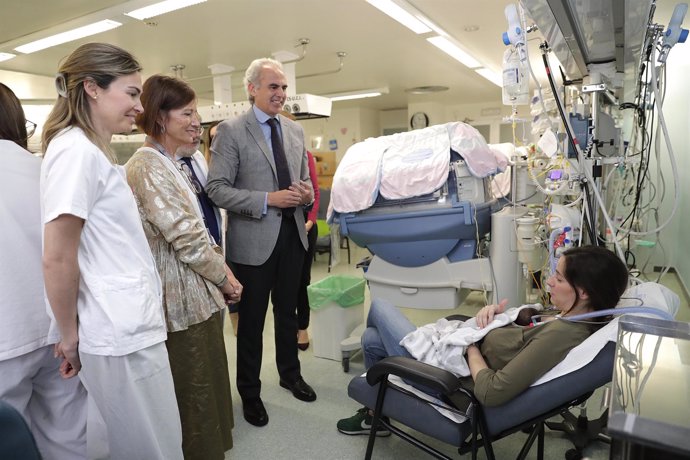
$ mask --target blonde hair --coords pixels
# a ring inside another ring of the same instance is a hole
[[[141,66],[135,58],[128,52],[114,45],[102,43],[88,43],[79,47],[68,56],[61,65],[55,78],[56,89],[59,96],[43,128],[42,141],[42,147],[45,153],[50,142],[59,132],[68,127],[73,126],[81,128],[87,137],[104,152],[111,162],[115,163],[115,157],[109,145],[98,136],[93,123],[87,94],[83,84],[88,80],[94,81],[100,88],[107,89],[114,79],[141,71]]]

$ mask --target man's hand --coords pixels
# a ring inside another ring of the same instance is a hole
[[[484,328],[493,321],[495,315],[498,314],[503,313],[508,303],[508,299],[502,299],[498,305],[492,304],[484,307],[477,313],[476,317],[476,321],[479,328]]]
[[[300,204],[305,205],[310,204],[313,200],[313,191],[311,187],[307,182],[303,181],[293,182],[291,186],[288,189],[299,193],[301,198]]]
[[[288,208],[295,207],[301,204],[302,198],[301,194],[297,191],[296,192],[291,185],[289,189],[287,189],[268,193],[268,206],[276,207],[281,208]]]

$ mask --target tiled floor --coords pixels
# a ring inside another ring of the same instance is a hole
[[[359,436],[352,437],[339,434],[334,427],[338,419],[352,415],[359,406],[347,397],[347,385],[350,379],[364,371],[361,353],[353,357],[349,373],[343,372],[340,362],[313,356],[313,345],[305,352],[300,352],[303,376],[314,388],[318,395],[317,402],[306,403],[296,400],[285,390],[278,386],[278,375],[274,364],[273,321],[270,313],[266,320],[262,373],[262,396],[271,420],[266,427],[259,428],[251,426],[243,419],[239,397],[233,388],[235,427],[233,433],[235,441],[234,448],[226,453],[226,458],[245,459],[356,459],[364,457],[366,438]],[[351,263],[347,264],[347,253],[342,249],[339,263],[328,273],[327,254],[318,256],[312,270],[312,283],[331,275],[344,275],[362,276],[361,270],[355,267],[356,262],[368,255],[368,251],[351,245]],[[461,308],[454,310],[404,310],[413,323],[420,325],[433,321],[449,312],[472,314],[484,305],[483,294],[474,291],[465,300]],[[424,459],[430,458],[394,436],[377,440],[374,459]],[[560,433],[546,432],[546,458],[561,459],[566,450],[572,447]],[[498,442],[495,446],[497,459],[515,457],[526,435],[519,433]],[[690,321],[688,302],[675,275],[670,273],[661,282],[681,296],[681,309],[677,319],[684,321]],[[225,322],[226,344],[233,387],[235,383],[235,341],[228,321]],[[596,441],[584,452],[593,460],[608,460],[608,445]],[[589,417],[601,413],[601,394],[595,394],[588,404]],[[432,439],[424,439],[448,455],[457,457],[457,451]],[[365,290],[365,314],[370,294]]]

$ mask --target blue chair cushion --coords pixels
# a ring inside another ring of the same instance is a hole
[[[4,401],[0,401],[0,459],[9,460],[40,460],[41,456],[36,445],[34,438],[27,424],[19,412],[12,406]]]
[[[616,344],[610,341],[589,364],[578,370],[535,387],[531,387],[517,397],[502,406],[483,408],[488,431],[492,439],[524,423],[549,413],[585,394],[609,382],[611,378]],[[391,384],[386,393],[383,409],[383,414],[415,430],[455,446],[459,446],[471,433],[471,426],[469,422],[458,424],[442,415],[425,401],[401,391]],[[370,386],[365,377],[357,376],[348,385],[348,396],[369,408],[375,408],[379,385]]]

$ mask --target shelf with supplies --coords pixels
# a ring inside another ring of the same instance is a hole
[[[311,152],[315,159],[318,184],[320,189],[328,189],[332,188],[333,178],[337,167],[336,156],[336,152],[332,151],[325,152]]]
[[[315,159],[317,175],[320,176],[333,176],[337,167],[336,156],[336,152],[331,151],[327,152],[311,152]]]

